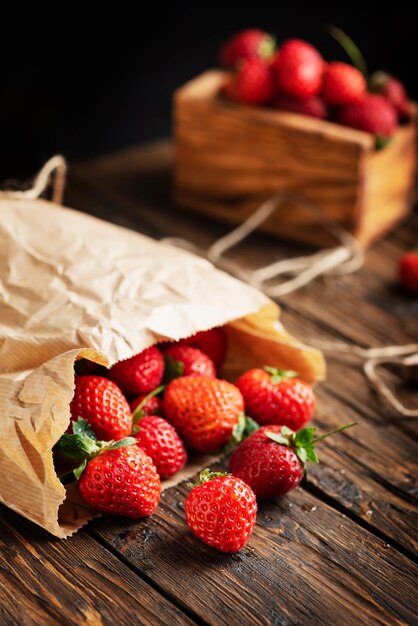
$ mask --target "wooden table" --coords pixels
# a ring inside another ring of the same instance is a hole
[[[358,421],[358,427],[323,442],[320,452],[321,464],[311,468],[309,482],[277,502],[260,503],[257,526],[247,547],[234,556],[219,553],[198,542],[185,526],[183,504],[188,491],[185,483],[164,493],[157,514],[138,522],[108,517],[99,519],[66,541],[57,540],[3,507],[1,520],[0,625],[88,624],[225,624],[232,625],[287,624],[417,624],[416,597],[418,533],[416,499],[417,420],[403,419],[389,411],[367,385],[359,365],[330,358],[328,380],[317,388],[318,406],[314,425],[324,430],[349,421]],[[418,222],[417,214],[367,253],[365,265],[358,273],[331,281],[320,280],[282,300],[283,320],[289,330],[308,342],[320,339],[372,346],[418,341],[418,299],[407,296],[396,285],[395,273],[400,254],[417,242]],[[168,235],[183,236],[205,246],[226,230],[224,225],[176,211],[170,203],[170,145],[161,143],[74,166],[71,171],[66,204],[157,237]],[[243,265],[252,266],[299,251],[298,247],[258,234],[234,253]],[[404,385],[395,370],[387,375],[409,405],[416,405],[417,387]]]

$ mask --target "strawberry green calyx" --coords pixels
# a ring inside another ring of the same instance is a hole
[[[306,466],[307,462],[318,463],[319,459],[315,450],[315,444],[332,435],[343,431],[356,425],[358,423],[354,422],[340,427],[326,433],[318,437],[314,437],[314,434],[317,429],[313,427],[308,427],[301,430],[296,433],[286,426],[283,426],[280,433],[266,432],[266,434],[269,438],[277,443],[290,447],[298,457],[303,466],[306,475]]]
[[[264,366],[263,370],[271,375],[271,382],[274,384],[278,384],[283,381],[286,380],[297,377],[298,373],[292,370],[285,370],[276,368],[269,366]]]
[[[260,428],[259,424],[254,420],[250,417],[243,414],[239,416],[237,424],[233,428],[231,437],[227,445],[228,450],[232,446],[237,445],[247,438],[254,432]]]
[[[358,47],[350,37],[342,30],[331,24],[327,29],[329,33],[342,47],[350,59],[352,63],[363,75],[367,79],[368,73],[366,64],[363,55]]]
[[[175,360],[172,356],[168,355],[164,355],[165,366],[164,373],[164,382],[166,386],[173,380],[180,377],[184,375],[184,362]]]
[[[139,405],[137,406],[132,414],[133,425],[132,432],[134,434],[140,431],[137,425],[139,421],[144,415],[143,408],[151,398],[159,394],[164,390],[166,385],[160,385],[155,389],[145,396]]]
[[[379,150],[383,148],[390,143],[391,139],[390,137],[386,137],[381,135],[376,135],[375,138],[375,150]]]
[[[258,51],[260,57],[264,60],[268,60],[272,58],[276,51],[276,40],[274,36],[267,34],[263,39],[259,46]]]
[[[113,450],[138,443],[134,437],[128,437],[115,441],[98,441],[93,431],[88,423],[83,418],[79,417],[77,421],[72,421],[73,430],[73,434],[63,434],[56,444],[56,449],[69,458],[82,462],[76,468],[60,476],[61,483],[65,484],[79,479],[86,466],[88,461],[96,457],[103,452]]]
[[[199,481],[196,483],[190,483],[186,484],[191,488],[197,487],[212,480],[212,479],[222,477],[229,476],[230,474],[226,472],[212,472],[209,467],[200,472],[199,477]]]

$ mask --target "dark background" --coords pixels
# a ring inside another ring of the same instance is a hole
[[[230,34],[244,27],[257,26],[276,34],[279,41],[288,37],[301,37],[318,46],[325,58],[346,60],[344,53],[324,30],[324,24],[331,22],[346,30],[363,50],[370,70],[384,68],[399,76],[406,83],[411,97],[418,97],[417,72],[417,23],[411,3],[400,2],[377,6],[335,2],[255,2],[251,4],[182,1],[166,5],[159,3],[136,4],[135,10],[120,2],[96,10],[74,3],[58,3],[47,10],[39,3],[26,5],[18,3],[3,9],[0,42],[1,86],[0,123],[1,128],[0,179],[33,173],[52,153],[60,152],[72,161],[169,135],[171,94],[175,88],[203,70],[215,64],[218,46]]]

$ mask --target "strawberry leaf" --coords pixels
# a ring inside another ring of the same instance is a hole
[[[64,433],[58,441],[56,445],[59,450],[65,455],[71,458],[83,460],[87,456],[95,455],[100,449],[100,447],[96,441],[87,435],[77,434],[69,435]]]
[[[132,445],[137,444],[138,442],[136,438],[132,437],[126,437],[122,439],[114,442],[104,448],[103,447],[103,452],[106,451],[114,450]]]
[[[69,472],[66,473],[59,476],[60,480],[61,483],[65,485],[74,482],[74,480],[78,480],[79,479],[87,464],[87,458],[85,458],[79,466]]]
[[[233,428],[232,434],[227,446],[236,445],[240,443],[245,439],[249,437],[252,433],[259,429],[259,425],[251,418],[243,414],[239,416],[238,421]]]
[[[199,477],[199,481],[196,483],[186,483],[191,488],[193,488],[201,485],[215,478],[229,476],[230,474],[226,472],[212,472],[209,467],[200,472]]]
[[[267,431],[265,434],[268,437],[273,441],[280,444],[288,446],[290,446],[290,442],[289,437],[287,437],[281,434]]]
[[[319,459],[314,447],[310,446],[310,447],[305,448],[308,460],[315,464],[319,462]]]
[[[308,456],[307,449],[302,447],[300,447],[296,449],[296,453],[301,462],[304,467],[306,463],[308,458]]]
[[[73,434],[78,435],[86,435],[95,441],[97,438],[92,428],[84,418],[78,417],[78,421],[72,421]]]
[[[315,428],[309,427],[301,430],[296,433],[293,440],[296,447],[305,447],[310,445],[313,439],[314,434],[317,429]]]
[[[173,380],[180,377],[184,374],[184,362],[174,360],[169,354],[163,357],[165,361],[164,380],[164,384],[166,385]]]
[[[79,479],[85,468],[87,464],[87,459],[84,459],[80,465],[75,469],[73,470],[73,474],[76,480],[80,480]]]
[[[296,371],[279,369],[269,366],[264,366],[263,370],[270,374],[272,384],[278,384],[283,381],[289,379],[297,377],[298,373]]]

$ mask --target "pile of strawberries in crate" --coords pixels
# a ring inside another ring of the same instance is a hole
[[[383,146],[393,134],[397,126],[408,119],[409,102],[405,88],[398,79],[381,71],[375,73],[369,78],[363,57],[353,41],[339,29],[331,28],[331,34],[342,44],[354,64],[336,61],[327,63],[316,48],[305,41],[298,39],[287,40],[277,49],[274,38],[264,31],[253,29],[241,31],[227,41],[220,51],[220,64],[230,72],[223,87],[223,94],[226,99],[253,105],[263,105],[332,121],[347,126],[372,133],[377,138],[377,146]]]
[[[315,437],[315,428],[303,428],[314,413],[315,399],[311,386],[297,377],[296,372],[269,368],[248,370],[233,384],[218,377],[227,349],[226,335],[222,328],[214,328],[178,342],[149,347],[138,355],[117,363],[109,370],[85,360],[76,363],[75,393],[70,406],[72,421],[66,434],[61,437],[54,449],[56,468],[64,484],[77,481],[80,495],[90,508],[96,511],[139,518],[152,514],[158,505],[161,493],[161,481],[184,469],[188,453],[196,454],[223,451],[230,453],[229,467],[231,474],[202,470],[198,484],[194,485],[185,503],[186,520],[192,531],[206,543],[225,552],[235,552],[245,544],[254,527],[257,508],[256,499],[281,496],[298,486],[303,477],[306,461],[317,462],[315,443],[325,437]]]

